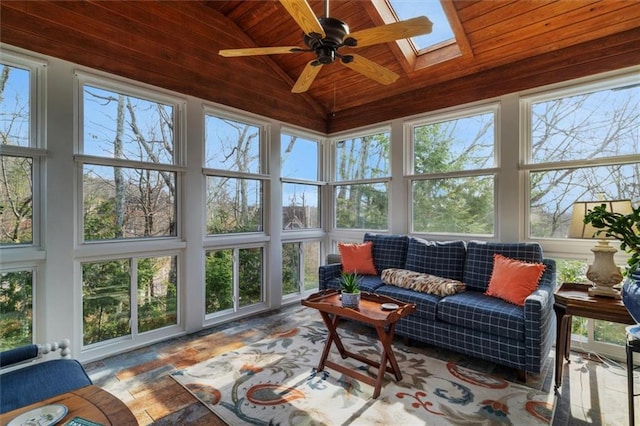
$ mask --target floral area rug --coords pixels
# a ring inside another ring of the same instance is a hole
[[[371,399],[374,388],[326,367],[321,373],[316,370],[327,336],[323,322],[315,321],[288,330],[242,348],[172,373],[172,377],[229,425],[481,425],[507,424],[522,425],[549,424],[552,416],[554,396],[550,394],[420,354],[401,344],[393,346],[404,379],[397,382],[392,374],[386,373],[381,393],[377,399]],[[382,346],[369,336],[339,327],[339,332],[346,349],[379,361]],[[378,370],[353,359],[341,359],[334,344],[329,358],[375,377]]]

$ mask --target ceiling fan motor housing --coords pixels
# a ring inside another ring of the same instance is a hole
[[[326,34],[324,38],[320,38],[320,36],[315,34],[309,35],[303,33],[303,40],[305,44],[317,54],[317,62],[322,65],[329,64],[335,61],[338,48],[342,46],[345,36],[349,34],[349,29],[348,25],[339,19],[328,17],[322,17],[318,19]]]

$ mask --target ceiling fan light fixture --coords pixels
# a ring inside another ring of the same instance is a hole
[[[336,58],[336,53],[335,48],[331,47],[324,47],[316,49],[317,59],[319,63],[324,65],[329,64],[334,62]]]

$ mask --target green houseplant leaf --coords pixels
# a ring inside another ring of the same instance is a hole
[[[630,214],[624,215],[608,211],[605,204],[603,204],[588,211],[583,220],[585,224],[591,224],[594,228],[598,229],[597,234],[604,233],[605,236],[614,238],[620,241],[620,248],[631,255],[628,261],[627,273],[630,277],[640,266],[640,237],[637,232],[640,226],[640,207],[633,208]]]
[[[341,288],[344,293],[356,293],[360,292],[360,277],[355,273],[349,273],[341,272]]]

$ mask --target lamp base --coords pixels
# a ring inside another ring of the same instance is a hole
[[[595,285],[587,292],[591,296],[597,296],[612,297],[617,299],[621,299],[620,291],[612,288],[622,281],[623,277],[619,267],[615,263],[613,257],[617,250],[609,245],[608,241],[604,240],[600,240],[596,246],[591,249],[594,254],[594,262],[589,267],[586,274],[587,278]]]
[[[609,297],[617,299],[621,299],[621,295],[620,291],[611,287],[595,286],[588,290],[589,296],[600,296]]]

